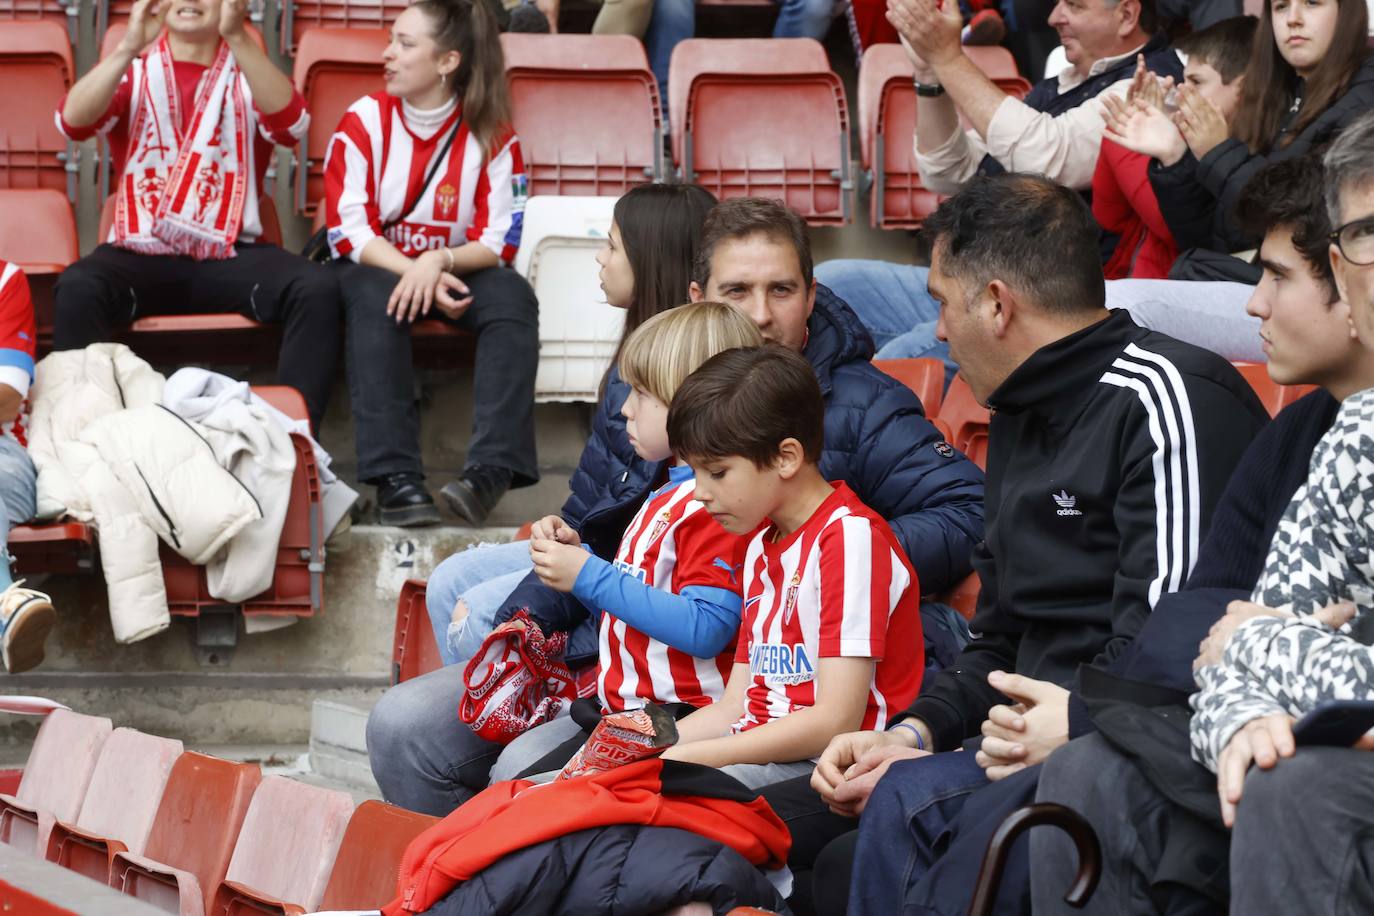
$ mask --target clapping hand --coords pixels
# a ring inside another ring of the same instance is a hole
[[[137,56],[156,40],[161,33],[171,6],[171,0],[136,0],[131,9],[126,32],[120,43],[120,48],[132,56]]]
[[[1104,138],[1135,152],[1157,159],[1166,166],[1171,166],[1182,158],[1188,147],[1178,127],[1161,109],[1137,99],[1129,103],[1110,93],[1103,93],[1101,97],[1105,123]]]
[[[219,23],[219,31],[222,37],[227,40],[237,38],[244,34],[244,27],[248,11],[248,0],[221,0]]]
[[[888,0],[887,19],[918,58],[935,68],[962,54],[961,36],[963,20],[956,0]]]
[[[1225,117],[1193,86],[1183,85],[1179,92],[1179,109],[1174,116],[1174,120],[1193,154],[1199,160],[1228,137],[1229,132]]]

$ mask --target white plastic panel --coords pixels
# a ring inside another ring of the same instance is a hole
[[[525,206],[522,242],[514,267],[531,282],[539,301],[541,348],[535,395],[537,401],[595,401],[600,382],[619,340],[625,312],[607,304],[599,283],[595,254],[605,243],[612,217],[615,197],[532,197]]]

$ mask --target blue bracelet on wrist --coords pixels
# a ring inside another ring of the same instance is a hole
[[[900,728],[910,730],[916,738],[917,745],[916,749],[921,750],[926,750],[924,739],[919,729],[908,722],[904,721],[893,725],[890,730],[895,730]]]

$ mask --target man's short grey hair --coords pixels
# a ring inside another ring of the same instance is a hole
[[[1322,159],[1326,176],[1325,200],[1332,228],[1341,226],[1341,196],[1342,192],[1374,181],[1374,111],[1362,116],[1347,127],[1329,148]]]

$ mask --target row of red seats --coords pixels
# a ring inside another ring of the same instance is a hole
[[[282,530],[273,582],[268,590],[241,605],[245,615],[310,617],[323,612],[325,551],[319,471],[311,443],[305,436],[290,434],[296,457],[290,502]],[[9,548],[16,561],[15,569],[24,574],[45,572],[73,574],[96,570],[98,542],[96,530],[79,521],[15,526],[9,533]],[[209,606],[224,606],[222,601],[210,595],[204,567],[193,565],[163,544],[160,552],[169,607],[174,616],[198,616]],[[292,419],[307,419],[305,401],[295,389],[280,386],[258,386],[253,391]]]
[[[849,110],[844,88],[820,44],[812,39],[691,39],[676,47],[670,69],[672,151],[680,178],[700,183],[722,197],[754,195],[779,197],[816,225],[842,225],[853,219],[855,172],[850,153]],[[672,166],[664,161],[662,104],[641,42],[629,36],[503,34],[517,132],[528,167],[531,194],[617,196],[637,184],[666,177]],[[20,105],[0,128],[0,187],[47,187],[75,194],[76,156],[54,126],[52,113],[74,78],[70,48],[60,25],[41,21],[12,24],[0,31],[0,78]],[[295,59],[294,78],[313,116],[309,132],[300,144],[294,189],[296,210],[311,215],[323,195],[323,159],[331,134],[349,103],[382,87],[379,59],[388,39],[386,29],[325,29],[307,31]],[[897,46],[876,46],[865,55],[860,77],[861,145],[864,163],[873,173],[874,222],[884,226],[914,225],[929,208],[910,158],[915,105],[905,58]],[[1015,95],[1029,90],[1005,48],[970,49],[987,72]],[[106,31],[102,51],[107,53],[120,38],[119,26]]]
[[[985,470],[986,465],[990,412],[978,402],[962,376],[957,374],[945,391],[945,363],[932,358],[875,360],[873,365],[910,388],[920,400],[929,419],[954,446]],[[425,604],[425,580],[408,580],[398,598],[392,650],[392,683],[398,683],[436,669],[442,665]],[[1284,386],[1271,381],[1264,363],[1236,362],[1236,368],[1250,384],[1271,416],[1314,389],[1312,385]],[[975,573],[936,598],[959,611],[971,620],[981,585]],[[529,538],[528,525],[516,538]]]
[[[0,842],[28,851],[173,914],[279,913],[377,908],[395,898],[397,870],[406,845],[438,819],[370,800],[355,808],[349,795],[278,776],[264,776],[256,763],[238,763],[184,750],[181,742],[112,726],[111,720],[58,709],[49,714],[41,727],[15,793],[0,795]]]

